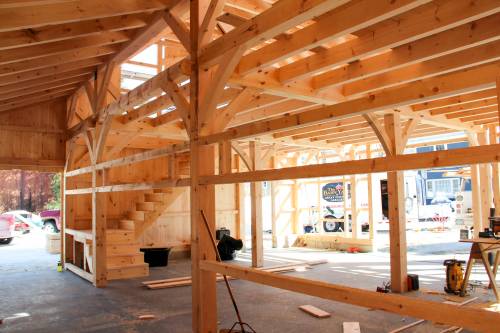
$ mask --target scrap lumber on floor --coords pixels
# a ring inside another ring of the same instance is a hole
[[[359,322],[344,322],[343,325],[343,333],[359,333],[361,332]]]
[[[418,320],[414,322],[398,328],[389,332],[390,333],[396,333],[401,332],[407,329],[418,325],[426,321],[427,320]],[[468,304],[478,299],[478,297],[475,297],[460,303],[452,301],[446,301],[443,303],[451,304],[455,304],[460,307]],[[445,330],[443,331],[445,332],[451,332],[447,330],[449,329]],[[455,327],[455,329],[459,329],[459,327]]]
[[[311,305],[301,305],[303,306],[299,306],[299,309],[315,317],[320,318],[327,318],[331,316],[331,314],[323,310]]]
[[[188,286],[192,284],[191,276],[186,276],[184,277],[158,280],[146,281],[142,282],[142,284],[149,289],[153,290],[160,289],[172,288],[184,286]],[[260,268],[260,270],[273,273],[284,273],[291,272],[299,270],[308,269],[312,269],[311,265],[317,265],[328,262],[325,260],[316,260],[302,263],[298,263],[278,265],[264,268]],[[223,280],[223,276],[218,273],[217,278],[218,282]],[[229,279],[235,279],[233,278],[228,276]]]

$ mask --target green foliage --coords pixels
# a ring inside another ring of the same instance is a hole
[[[52,175],[51,182],[51,189],[53,194],[53,198],[48,202],[46,203],[45,208],[46,209],[50,210],[55,209],[60,209],[61,207],[61,193],[60,195],[61,187],[61,174],[59,173],[55,173]]]

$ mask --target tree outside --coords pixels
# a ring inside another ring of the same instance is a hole
[[[0,213],[12,210],[25,210],[36,213],[48,209],[60,209],[60,201],[61,177],[60,173],[51,173],[21,170],[0,170],[0,182],[2,185],[0,188]]]

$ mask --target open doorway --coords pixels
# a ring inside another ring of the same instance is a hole
[[[59,232],[60,228],[61,186],[61,174],[23,170],[0,170],[0,177],[0,228],[0,255],[2,259],[2,267],[0,273],[9,273],[19,271],[34,270],[49,266],[55,268],[59,260],[60,246],[60,237]]]

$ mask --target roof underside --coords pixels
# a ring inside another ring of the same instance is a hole
[[[484,69],[498,70],[500,55],[500,2],[496,0],[421,0],[391,1],[352,0],[311,20],[301,23],[266,40],[246,51],[219,102],[218,113],[233,115],[225,129],[241,125],[356,99],[383,91],[407,86],[411,89],[420,82],[468,70],[474,75]],[[8,111],[31,104],[72,95],[88,81],[100,67],[110,61],[128,60],[129,68],[122,67],[122,77],[144,82],[153,75],[150,70],[160,71],[176,63],[187,55],[183,44],[169,26],[162,29],[141,48],[129,48],[132,41],[165,14],[165,10],[172,7],[173,1],[68,0],[0,1],[0,112]],[[373,112],[369,118],[362,114],[325,121],[318,124],[258,136],[263,142],[291,147],[328,149],[344,145],[358,145],[378,142],[372,122],[383,128],[382,115],[391,112],[400,112],[405,128],[413,127],[411,138],[480,130],[486,126],[498,124],[499,119],[497,91],[494,85],[479,85],[436,100]],[[111,146],[125,133],[130,133],[129,147],[152,148],[188,139],[181,120],[173,115],[174,104],[148,100],[143,106],[117,118],[108,141]],[[274,1],[260,0],[227,0],[216,24],[214,38],[219,38],[272,6]],[[140,62],[131,57],[151,44],[158,44],[164,51],[159,62],[155,60]],[[81,105],[77,115],[81,119],[90,116]],[[188,10],[178,10],[183,21],[187,25]],[[189,84],[185,84],[183,93],[189,97]],[[188,79],[182,76],[178,82]]]

